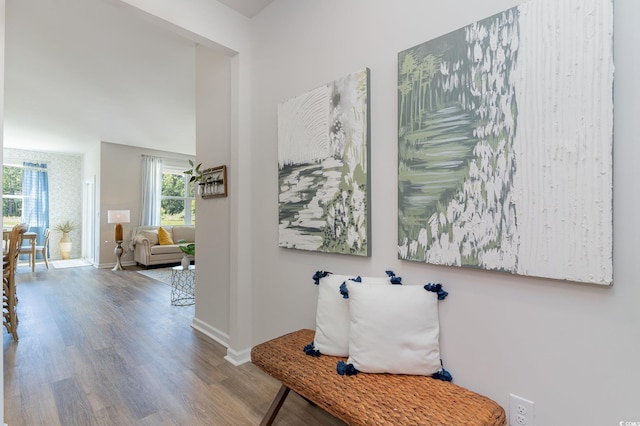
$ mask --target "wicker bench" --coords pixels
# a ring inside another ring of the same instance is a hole
[[[313,330],[300,330],[254,346],[252,350],[252,362],[265,372],[280,381],[282,385],[260,425],[271,425],[288,394],[292,390],[331,414],[351,425],[506,425],[505,413],[502,407],[492,400],[454,384],[422,376],[413,376],[386,374],[368,374],[362,373],[352,376],[341,376],[336,373],[336,364],[341,358],[328,356],[312,357],[305,354],[302,348],[313,341],[314,334]]]

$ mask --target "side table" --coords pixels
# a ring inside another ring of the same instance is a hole
[[[171,275],[171,305],[176,306],[186,306],[193,305],[195,302],[194,286],[195,276],[195,265],[190,265],[186,269],[181,266],[176,266],[172,268]]]

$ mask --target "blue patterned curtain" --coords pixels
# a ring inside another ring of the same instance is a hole
[[[34,232],[38,235],[36,241],[39,246],[43,244],[45,231],[49,226],[49,201],[47,164],[24,162],[23,176],[22,181],[23,204],[22,209],[22,222],[27,224],[29,232]]]

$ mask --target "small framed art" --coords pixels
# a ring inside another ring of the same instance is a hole
[[[213,167],[203,171],[201,180],[199,184],[199,193],[202,198],[207,199],[205,198],[226,197],[227,195],[227,180],[226,165]]]

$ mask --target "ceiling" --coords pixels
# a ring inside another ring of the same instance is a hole
[[[274,1],[275,0],[218,0],[219,2],[224,4],[230,7],[240,13],[250,18],[252,18]]]
[[[6,3],[5,99],[4,147],[79,154],[103,141],[195,155],[195,43],[141,19],[117,2],[106,0],[19,0]],[[252,17],[274,0],[220,0],[247,17]]]

